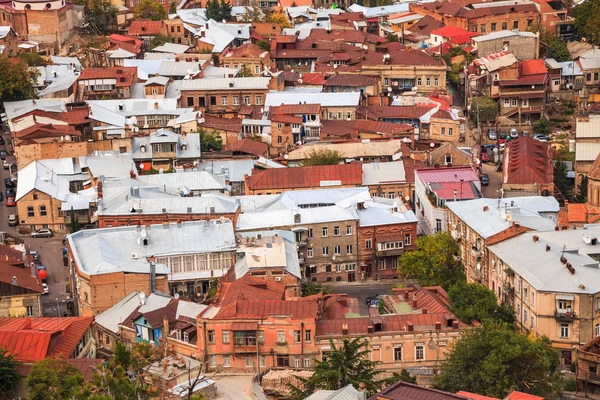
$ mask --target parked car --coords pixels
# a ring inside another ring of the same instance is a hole
[[[10,214],[8,220],[8,225],[10,226],[14,226],[18,225],[18,218],[16,214]]]
[[[35,261],[39,261],[40,259],[39,253],[35,250],[31,250],[30,253],[33,257],[34,262]]]
[[[46,283],[42,283],[43,290],[43,294],[45,295],[50,293],[48,285]]]
[[[5,178],[4,181],[6,187],[9,188],[14,188],[16,185],[15,181],[13,179],[9,178]]]
[[[539,141],[544,142],[548,142],[552,139],[547,135],[543,134],[534,134],[532,138]]]
[[[505,140],[507,137],[506,133],[501,131],[500,130],[499,137],[502,141],[503,138]]]
[[[6,206],[9,207],[16,207],[15,197],[7,197]]]
[[[495,130],[494,129],[490,129],[488,132],[488,138],[491,140],[497,140],[497,135]]]
[[[486,153],[488,152],[483,152],[485,153],[481,153],[481,158],[480,156],[481,162],[490,162],[491,160],[490,156]]]
[[[366,304],[370,306],[371,307],[377,306],[377,305],[379,301],[383,295],[381,294],[379,294],[374,296],[366,298]]]
[[[9,197],[15,197],[15,195],[16,193],[14,188],[7,188],[6,191],[6,195],[7,199]]]
[[[0,145],[4,145],[5,143],[4,139],[1,137],[0,138]]]
[[[487,152],[488,148],[489,150],[493,150],[496,146],[493,144],[483,144],[485,145],[481,145],[481,153],[483,153]]]
[[[5,160],[7,155],[7,152],[3,150],[1,150],[0,153],[0,158],[1,160]]]
[[[36,238],[49,238],[53,236],[53,234],[51,230],[49,229],[41,229],[36,232],[31,233],[31,237]]]
[[[38,264],[36,262],[36,266],[38,270],[46,270],[46,267],[44,265]]]
[[[488,174],[482,174],[480,181],[482,186],[488,186],[489,184],[489,178]]]
[[[516,128],[511,128],[510,133],[511,140],[512,139],[517,139],[519,136],[518,132]]]
[[[3,201],[3,197],[4,199],[2,192],[0,192],[0,202]]]
[[[10,163],[9,165],[8,161],[4,160],[2,163],[3,167],[3,169],[8,170],[10,167]]]

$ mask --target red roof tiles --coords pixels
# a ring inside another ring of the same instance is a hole
[[[451,39],[463,37],[471,37],[478,36],[478,33],[469,31],[458,27],[448,25],[450,26],[445,26],[437,29],[431,32],[432,35],[436,35],[441,36],[445,38]]]
[[[455,394],[468,398],[470,400],[498,400],[498,399],[473,393],[468,392],[464,391],[460,391]]]
[[[231,119],[225,118],[221,118],[207,115],[203,115],[204,122],[200,126],[205,128],[221,130],[235,132],[240,132],[242,127],[242,119],[237,118]],[[247,107],[252,107],[251,105]]]
[[[462,396],[449,393],[417,385],[399,381],[389,386],[368,400],[457,400],[466,400],[467,398]]]
[[[321,109],[320,104],[283,104],[278,106],[271,111],[272,114],[276,115],[289,114],[287,115],[310,114],[320,114]]]
[[[241,152],[258,156],[259,157],[266,157],[268,152],[268,144],[254,140],[246,138],[234,142],[225,149],[234,152]]]
[[[569,203],[566,205],[567,211],[567,223],[583,223],[587,222],[587,204],[583,203]]]
[[[505,151],[505,158],[503,174],[503,183],[512,184],[548,184],[553,182],[552,150],[550,144],[538,141],[528,137],[520,137],[520,138],[507,144]]]
[[[246,184],[249,190],[274,189],[286,189],[317,188],[325,186],[342,186],[353,185],[357,186],[362,184],[362,163],[354,163],[352,164],[344,164],[325,166],[315,166],[288,168],[269,169],[255,173],[251,176],[247,178]]]
[[[533,75],[546,74],[547,70],[544,59],[534,59],[532,60],[524,60],[520,62],[519,67],[520,72],[519,72],[521,76]]]
[[[116,79],[116,87],[126,87],[131,86],[137,76],[137,67],[104,67],[102,68],[97,67],[93,68],[85,68],[78,78],[78,81],[94,79]]]
[[[163,21],[154,21],[141,19],[137,19],[132,22],[128,30],[128,34],[138,36],[152,36],[159,35],[163,26]]]
[[[226,50],[226,53],[222,59],[225,60],[230,57],[235,58],[259,58],[262,54],[267,52],[256,45],[251,43],[247,43],[235,48]]]
[[[517,391],[515,391],[506,396],[504,400],[542,400],[545,398],[537,396]]]
[[[380,82],[380,78],[378,77],[366,75],[348,74],[335,74],[325,81],[323,85],[328,86],[356,87],[363,87],[376,85]]]
[[[409,65],[432,66],[444,66],[444,62],[442,60],[436,59],[421,51],[414,50],[412,51],[403,51],[391,52],[389,61],[385,64],[384,62],[382,53],[378,53],[370,52],[364,55],[363,56],[362,65],[382,65],[386,64],[393,65]]]
[[[35,276],[32,275],[32,269],[28,266],[21,266],[11,265],[7,263],[0,263],[0,281],[12,285],[14,276],[16,279],[16,286],[26,289],[33,292],[43,293],[43,289],[41,285],[41,280],[37,268],[33,271]],[[0,296],[9,296],[11,293],[4,293],[0,291]]]

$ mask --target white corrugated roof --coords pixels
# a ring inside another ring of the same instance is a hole
[[[329,93],[318,93],[310,92],[304,93],[296,91],[292,92],[270,92],[266,94],[265,107],[275,106],[279,106],[283,104],[298,104],[302,103],[313,104],[319,104],[323,107],[344,107],[342,106],[354,107],[358,106],[360,101],[360,92]]]
[[[196,74],[200,71],[202,66],[206,62],[203,60],[197,62],[177,61],[162,61],[158,70],[158,74],[162,76],[170,76],[183,77],[188,75],[192,75]]]
[[[238,78],[209,78],[189,80],[184,80],[182,83],[181,91],[192,90],[229,90],[233,91],[246,90],[267,90],[269,84],[270,78],[264,77],[242,77]]]
[[[395,162],[387,162],[365,163],[362,164],[362,176],[363,178],[362,185],[376,185],[384,183],[399,182],[406,182],[406,176],[404,168],[404,163],[400,161]]]
[[[189,46],[185,45],[170,43],[166,43],[162,45],[154,48],[152,52],[158,52],[167,53],[180,54],[185,53],[189,48]]]
[[[475,42],[483,42],[491,40],[494,40],[517,36],[524,37],[536,38],[536,34],[532,32],[520,31],[503,30],[499,31],[492,32],[488,34],[474,37],[471,39]]]
[[[576,139],[579,138],[600,138],[600,115],[595,115],[591,114],[586,120],[577,117],[576,124],[576,131],[575,135]]]

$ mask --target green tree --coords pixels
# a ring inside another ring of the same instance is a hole
[[[153,48],[161,46],[165,44],[166,43],[171,43],[172,41],[171,36],[157,35],[152,39],[151,48]]]
[[[450,288],[448,294],[450,299],[452,312],[461,320],[468,323],[474,320],[481,322],[504,322],[511,324],[515,324],[515,318],[513,310],[504,305],[498,305],[495,293],[481,284],[461,282]]]
[[[224,20],[226,21],[230,21],[232,17],[232,5],[229,1],[221,0],[220,5],[220,11],[219,15],[220,19],[218,20],[222,21]]]
[[[135,7],[134,12],[134,16],[137,18],[141,18],[148,19],[154,21],[158,21],[163,20],[167,18],[167,14],[162,4],[158,2],[151,0],[141,0],[141,2]]]
[[[70,212],[70,233],[74,233],[80,230],[80,224],[78,220],[78,218],[75,214],[73,209],[71,209]]]
[[[466,330],[448,353],[434,382],[434,388],[454,393],[461,390],[503,399],[512,389],[544,397],[553,397],[559,391],[561,378],[560,374],[558,353],[552,348],[549,340],[545,337],[537,339],[520,333],[505,324],[484,324],[482,327]]]
[[[572,13],[575,18],[575,29],[579,37],[585,38],[589,42],[596,44],[600,43],[600,0],[588,0],[581,3],[572,10]]]
[[[260,40],[262,41],[257,41],[255,44],[263,50],[266,51],[270,51],[271,46],[269,41],[267,40]]]
[[[206,4],[205,15],[207,20],[211,19],[216,21],[220,21],[219,16],[220,18],[220,6],[218,0],[208,0]]]
[[[400,381],[415,384],[417,383],[417,378],[414,376],[410,375],[410,374],[407,370],[403,369],[402,368],[400,373],[394,372],[393,373],[391,377],[384,379],[383,384],[384,387]]]
[[[391,33],[386,36],[387,43],[388,42],[399,42],[400,40],[400,39],[396,33]]]
[[[330,287],[329,286],[325,286],[318,282],[308,282],[302,286],[302,296],[304,297],[314,295],[320,293],[327,294],[331,293]]]
[[[334,150],[323,148],[320,149],[314,148],[307,152],[306,156],[302,163],[303,166],[313,166],[332,165],[336,165],[341,163],[343,159],[344,155],[336,150]]]
[[[7,351],[3,349],[0,349],[0,377],[2,377],[0,380],[0,394],[5,394],[10,391],[14,390],[17,384],[21,377],[15,368],[20,364],[15,360],[13,355],[7,354]]]
[[[479,122],[495,122],[499,112],[499,104],[490,97],[486,96],[480,96],[472,99],[470,111],[470,116],[473,121],[477,121],[477,112],[479,112]]]
[[[551,131],[550,123],[548,119],[544,117],[542,117],[535,122],[533,126],[533,132],[537,134],[546,134],[546,135],[550,134],[552,130]]]
[[[548,41],[549,56],[559,62],[571,61],[571,56],[569,52],[565,41],[559,37],[553,36]]]
[[[201,143],[201,151],[203,152],[216,151],[220,151],[223,147],[222,140],[220,135],[214,131],[211,133],[202,130],[200,131]]]
[[[171,2],[169,9],[169,14],[176,14],[177,12],[177,10],[175,2],[173,2],[175,1]]]
[[[252,77],[253,75],[251,70],[248,66],[244,64],[238,71],[238,74],[237,72],[236,77]]]
[[[105,367],[100,367],[97,372],[92,376],[92,381],[85,385],[81,398],[92,400],[126,400],[140,398],[145,398],[138,396],[138,391],[136,387],[136,381],[131,380],[122,366],[110,363]],[[155,391],[155,390],[152,391],[152,395]]]
[[[309,378],[297,377],[303,384],[305,390],[301,390],[291,384],[292,397],[295,399],[304,399],[316,391],[321,389],[328,390],[337,390],[351,384],[358,389],[360,383],[363,383],[367,392],[372,394],[380,388],[383,382],[375,379],[379,372],[375,370],[377,363],[369,360],[369,350],[367,350],[367,341],[361,337],[351,339],[345,338],[338,348],[330,338],[331,350],[324,361],[315,360],[314,374]]]
[[[567,177],[568,173],[568,169],[566,163],[557,160],[554,164],[554,184],[565,198],[571,198],[573,186],[572,181]]]
[[[400,256],[398,260],[398,273],[401,278],[411,278],[416,279],[422,286],[441,286],[447,290],[455,284],[465,281],[464,268],[459,260],[460,248],[448,232],[439,232],[434,235],[421,237],[416,240],[416,249],[411,252],[407,252]]]
[[[117,29],[117,24],[116,17],[118,10],[109,0],[75,0],[74,3],[85,6],[85,22],[91,26],[93,34],[99,34],[104,35],[108,34],[112,31]]]
[[[122,366],[126,370],[128,370],[132,363],[132,355],[131,350],[122,342],[120,341],[116,343],[114,355],[114,361],[115,365]]]
[[[18,53],[18,58],[22,60],[27,66],[31,67],[40,66],[44,66],[48,64],[48,63],[43,57],[36,53],[20,53],[19,55]]]
[[[4,102],[24,100],[36,97],[36,91],[33,83],[38,77],[37,71],[30,71],[25,63],[21,62],[14,63],[7,57],[0,57],[0,71],[2,71],[2,77],[0,80],[0,110],[4,111]]]
[[[245,7],[245,12],[242,16],[242,22],[259,22],[264,21],[265,15],[256,2],[252,2],[249,6]]]
[[[74,398],[79,393],[83,383],[83,378],[78,369],[61,358],[47,358],[35,363],[29,376],[27,377],[26,382],[30,392],[29,397],[30,400],[57,400]]]
[[[585,176],[581,178],[580,182],[577,187],[577,193],[574,199],[576,203],[586,203],[587,201],[588,185],[588,178],[589,177]]]

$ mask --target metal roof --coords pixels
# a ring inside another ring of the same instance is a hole
[[[162,61],[158,70],[158,74],[165,77],[183,77],[196,74],[202,69],[202,65],[207,61],[201,60],[196,62],[182,61]]]
[[[357,159],[364,157],[373,157],[392,156],[400,150],[404,142],[401,140],[390,140],[388,141],[368,141],[340,143],[316,143],[302,146],[288,153],[287,161],[293,161],[304,160],[312,151],[325,149],[338,151],[342,154],[344,158]]]
[[[404,163],[400,161],[401,162],[384,162],[368,163],[362,164],[362,181],[363,185],[373,185],[386,184],[396,182],[406,182],[406,176],[404,168]]]
[[[181,91],[194,90],[229,90],[233,91],[246,90],[267,90],[269,85],[270,78],[264,77],[244,77],[240,78],[218,78],[186,80],[182,81]]]
[[[352,384],[350,384],[345,387],[338,390],[319,390],[314,393],[304,400],[360,400],[363,398],[361,393],[352,386]]]
[[[189,46],[185,45],[170,43],[166,43],[162,45],[157,47],[151,50],[154,52],[170,53],[177,54],[181,54],[186,52],[189,48]]]
[[[472,37],[471,40],[475,42],[485,42],[485,41],[501,39],[518,36],[525,37],[536,38],[535,33],[531,32],[519,31],[504,30],[492,32],[488,34],[475,37]]]
[[[280,230],[256,231],[239,233],[239,236],[245,240],[245,242],[239,243],[237,251],[237,258],[235,266],[236,280],[245,275],[253,269],[272,268],[282,268],[288,273],[300,279],[302,278],[298,257],[295,236],[293,232]],[[245,254],[242,257],[240,253]]]
[[[296,91],[292,92],[271,92],[266,94],[265,107],[275,106],[279,106],[283,104],[298,104],[302,103],[319,104],[323,107],[342,107],[346,106],[351,107],[356,107],[359,105],[360,97],[360,92],[328,93],[320,93],[308,92],[306,93]]]

